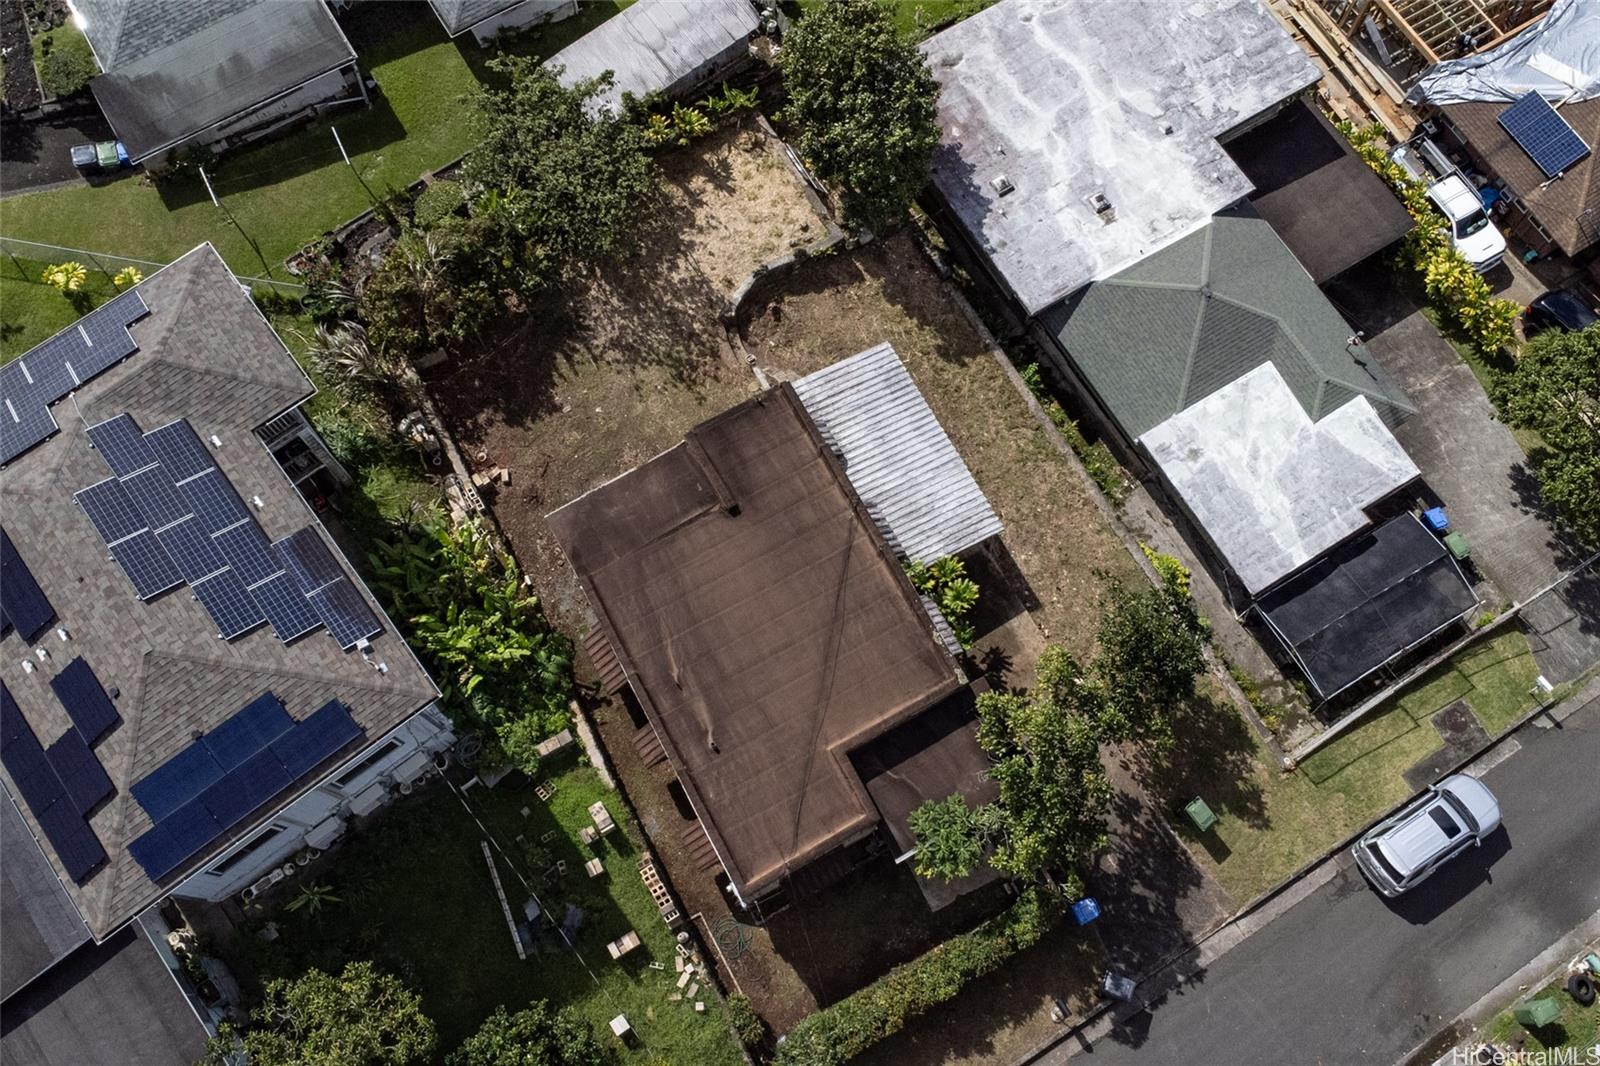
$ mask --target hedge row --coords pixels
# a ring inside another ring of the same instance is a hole
[[[1064,913],[1061,899],[1047,889],[1034,886],[1026,888],[1009,909],[967,933],[954,936],[834,1005],[802,1020],[779,1046],[775,1061],[780,1066],[838,1066],[904,1027],[908,1020],[954,998],[969,981],[996,970],[1012,957],[1037,943]]]

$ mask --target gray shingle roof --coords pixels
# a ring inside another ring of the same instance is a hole
[[[1269,225],[1245,208],[1215,217],[1207,226],[1106,280],[1094,284],[1042,312],[1040,321],[1059,341],[1124,432],[1133,439],[1265,362],[1272,362],[1309,417],[1315,421],[1357,395],[1366,395],[1383,421],[1391,427],[1415,410],[1399,387],[1390,382],[1375,363],[1347,343],[1353,332]]]
[[[373,661],[389,664],[384,674],[319,630],[286,645],[266,625],[228,642],[185,586],[142,603],[71,494],[108,476],[107,462],[89,446],[86,426],[125,412],[147,429],[184,417],[207,442],[216,462],[243,498],[264,501],[252,514],[273,541],[316,523],[313,514],[253,430],[308,397],[313,387],[211,246],[205,244],[147,278],[138,288],[151,313],[130,327],[138,352],[89,382],[54,409],[61,431],[0,470],[0,511],[8,531],[71,637],[30,675],[7,666],[6,684],[39,739],[46,745],[68,728],[68,720],[48,683],[75,655],[85,659],[112,696],[122,721],[94,748],[117,793],[92,814],[91,825],[108,853],[109,863],[68,893],[97,936],[104,936],[160,894],[125,848],[151,825],[148,814],[128,793],[132,783],[190,743],[195,731],[211,729],[267,689],[276,693],[297,720],[338,697],[370,737],[374,739],[428,704],[436,693],[430,679],[390,624],[372,642]],[[281,808],[270,802],[180,869],[180,875]],[[0,663],[17,664],[32,651],[13,631],[0,640]]]
[[[0,954],[0,999],[5,999],[40,973],[91,938],[89,931],[26,825],[7,788],[0,795],[0,919],[0,939],[5,945]]]
[[[1217,137],[1317,81],[1317,69],[1259,0],[1205,0],[1181,4],[1163,0],[1004,0],[929,39],[923,46],[941,90],[938,106],[942,140],[933,162],[933,183],[971,238],[985,252],[1027,311],[1035,313],[1089,282],[1109,276],[1202,225],[1207,217],[1250,191],[1250,182],[1218,143]],[[1109,199],[1116,221],[1106,222],[1089,200],[1097,192]],[[1015,188],[1002,196],[990,184],[1003,175]]]
[[[468,30],[475,24],[516,6],[525,0],[428,0],[449,35],[456,36]]]
[[[88,14],[89,36],[106,72],[91,82],[92,91],[111,125],[135,161],[355,60],[355,55],[323,0],[224,0],[218,3],[168,2],[161,0],[90,0],[101,12]],[[109,29],[96,31],[97,18],[104,18]]]
[[[640,98],[655,92],[670,94],[679,89],[685,91],[746,54],[748,38],[759,28],[759,16],[749,0],[640,0],[557,53],[548,63],[564,68],[561,80],[566,84],[597,77],[609,70],[615,73],[613,88],[600,101],[615,107],[626,92]]]
[[[910,559],[927,563],[965,550],[1002,531],[1001,523],[892,346],[885,343],[792,382],[793,388],[824,439],[839,455],[849,480],[893,547]]]

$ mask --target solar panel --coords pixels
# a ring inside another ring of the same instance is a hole
[[[215,535],[215,542],[222,553],[247,586],[252,586],[285,570],[272,553],[268,539],[255,522],[250,521]]]
[[[40,827],[66,873],[75,883],[82,884],[107,858],[104,848],[88,823],[68,797],[64,796],[44,810],[34,812]]]
[[[141,600],[147,600],[182,583],[181,576],[152,533],[144,530],[111,546],[111,554],[123,568]]]
[[[157,463],[155,454],[143,437],[142,432],[130,415],[123,414],[90,427],[87,432],[92,445],[119,478],[126,478]]]
[[[251,518],[245,504],[220,470],[213,469],[183,482],[179,486],[180,492],[201,524],[209,533],[216,534]]]
[[[219,635],[224,639],[232,639],[265,622],[265,616],[236,573],[230,569],[226,569],[190,587],[195,595],[216,623]]]
[[[314,527],[307,526],[273,545],[275,550],[304,593],[309,594],[329,583],[343,578],[344,574],[331,552]]]
[[[1531,91],[1500,113],[1498,122],[1535,162],[1547,178],[1554,178],[1588,155],[1590,148],[1565,119],[1537,91]]]
[[[53,434],[57,428],[54,418],[45,406],[29,402],[25,397],[5,397],[0,403],[0,464],[8,463]]]
[[[303,720],[293,730],[269,744],[269,749],[279,757],[291,779],[297,779],[323,762],[347,744],[361,736],[362,730],[341,702],[336,700],[330,702]]]
[[[182,499],[162,466],[157,465],[123,480],[123,487],[152,530],[158,530],[181,520],[192,513],[188,503]]]
[[[120,722],[120,716],[93,670],[85,660],[80,657],[74,659],[50,682],[52,690],[72,721],[77,733],[86,744],[91,746],[107,732]]]
[[[4,530],[0,528],[0,614],[5,622],[15,627],[23,640],[28,641],[55,616],[55,612],[26,563]]]
[[[350,581],[342,579],[315,592],[309,597],[324,625],[344,650],[348,650],[362,639],[371,637],[383,631],[375,615]]]
[[[290,575],[286,571],[248,590],[263,611],[279,639],[286,643],[320,626],[321,622],[315,609]]]
[[[240,804],[245,805],[246,812],[255,809],[291,785],[293,781],[276,753],[269,749],[263,749],[244,762],[225,779],[231,783],[238,794]]]
[[[151,829],[130,843],[129,851],[153,881],[161,880],[218,837],[222,831],[214,817],[199,799],[195,798],[154,825]]]
[[[120,482],[114,476],[80,491],[73,496],[93,523],[104,542],[109,546],[148,527]]]
[[[99,760],[76,732],[68,730],[45,751],[48,760],[80,814],[87,816],[98,804],[111,796],[115,789]]]
[[[159,822],[192,800],[202,791],[222,778],[224,771],[211,754],[199,743],[191,743],[131,787],[130,792],[154,821]]]
[[[0,758],[11,777],[17,792],[22,795],[31,810],[37,815],[65,794],[62,784],[33,731],[25,723],[22,731],[0,742]]]
[[[183,420],[179,420],[145,433],[146,439],[171,478],[178,483],[215,466],[213,457],[189,424]]]
[[[31,733],[31,729],[9,690],[4,684],[0,681],[0,750],[3,750],[4,743],[19,735],[25,730]]]
[[[227,563],[211,537],[201,526],[197,519],[191,517],[159,531],[155,535],[185,580],[192,585],[226,568]]]
[[[204,736],[200,742],[224,770],[231,771],[264,749],[269,743],[294,727],[295,722],[275,695],[268,691],[242,708]]]

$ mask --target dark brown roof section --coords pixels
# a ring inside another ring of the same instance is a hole
[[[1505,182],[1510,191],[1520,199],[1565,254],[1573,257],[1600,240],[1600,166],[1593,151],[1556,180],[1548,180],[1533,159],[1506,133],[1497,118],[1510,105],[1504,102],[1471,102],[1444,106],[1443,114],[1456,126],[1482,164]],[[1560,105],[1559,112],[1591,148],[1600,149],[1600,98]]]
[[[849,761],[847,751],[954,693],[961,680],[901,569],[788,384],[769,390],[693,428],[681,444],[550,514],[547,520],[581,580],[619,660],[729,875],[746,899],[774,886],[790,871],[869,830],[880,817]]]
[[[1413,222],[1403,204],[1316,107],[1297,99],[1270,119],[1225,143],[1224,148],[1256,188],[1248,198],[1260,217],[1267,221],[1317,283],[1323,283],[1399,240],[1412,228]]]

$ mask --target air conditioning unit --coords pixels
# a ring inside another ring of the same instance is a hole
[[[356,816],[363,816],[373,813],[385,804],[389,792],[381,780],[369,785],[351,799],[350,804],[351,813]]]
[[[327,850],[343,833],[345,826],[344,822],[337,814],[324,820],[313,827],[307,832],[304,839],[307,847],[320,851]]]

